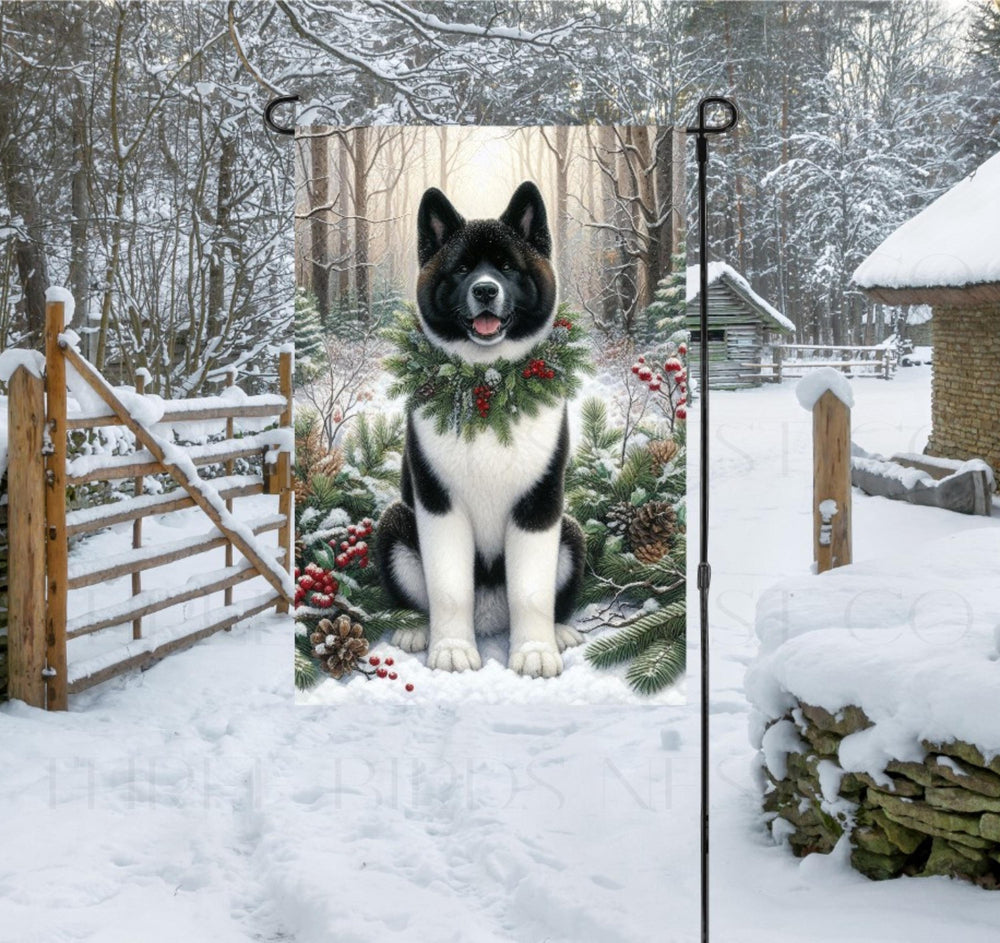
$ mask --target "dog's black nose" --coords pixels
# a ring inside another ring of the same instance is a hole
[[[472,288],[472,293],[475,299],[484,304],[491,302],[498,294],[499,289],[495,283],[490,281],[485,281],[475,284]]]

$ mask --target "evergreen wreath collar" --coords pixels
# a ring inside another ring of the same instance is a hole
[[[383,362],[395,379],[388,391],[390,396],[405,396],[409,410],[421,409],[427,417],[434,419],[439,435],[450,430],[470,441],[480,433],[491,428],[502,445],[510,445],[512,427],[521,415],[536,416],[540,407],[554,405],[575,395],[580,386],[582,373],[592,371],[589,346],[566,305],[560,305],[552,332],[523,358],[517,361],[497,360],[490,364],[471,364],[432,345],[421,329],[412,305],[397,314],[395,322],[385,333],[397,350]]]

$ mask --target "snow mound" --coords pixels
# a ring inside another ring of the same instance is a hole
[[[862,288],[891,288],[959,286],[1000,281],[1000,255],[995,251],[1000,239],[1000,154],[996,154],[965,178],[886,238],[854,272],[853,281]]]
[[[890,758],[921,760],[923,739],[944,743],[957,739],[976,744],[987,754],[1000,754],[1000,679],[996,635],[1000,612],[1000,528],[985,526],[921,545],[904,554],[839,568],[827,574],[786,580],[765,591],[757,605],[756,626],[761,651],[747,673],[746,688],[760,721],[779,719],[801,702],[818,706],[834,713],[849,705],[861,707],[875,726],[846,739],[840,757],[842,768],[876,775]]]
[[[827,391],[831,392],[849,408],[854,406],[853,390],[846,376],[838,370],[832,367],[822,367],[808,373],[800,379],[796,385],[796,395],[801,406],[808,411],[812,410],[817,402]]]
[[[52,286],[46,289],[45,298],[47,303],[63,303],[64,307],[64,325],[71,323],[75,310],[75,301],[73,296],[69,290],[63,287],[57,286]]]
[[[40,378],[44,375],[45,365],[45,356],[39,351],[14,348],[9,348],[0,353],[0,380],[6,385],[19,367],[24,367],[35,376]]]

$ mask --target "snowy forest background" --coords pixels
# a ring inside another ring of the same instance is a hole
[[[704,93],[731,94],[744,112],[740,132],[719,142],[712,165],[712,245],[798,326],[798,341],[871,342],[868,302],[848,284],[853,268],[889,231],[1000,146],[1000,13],[991,1],[886,3],[625,2],[407,3],[385,0],[334,4],[281,0],[277,3],[0,3],[0,346],[38,345],[45,284],[64,283],[74,292],[89,355],[116,380],[129,381],[140,365],[153,373],[152,390],[172,396],[200,392],[213,368],[238,361],[251,373],[270,370],[268,347],[290,336],[293,190],[292,149],[261,126],[261,108],[275,94],[300,94],[298,122],[332,125],[421,123],[570,124],[589,122],[683,126]]]

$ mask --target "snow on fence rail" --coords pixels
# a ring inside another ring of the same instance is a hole
[[[159,659],[267,609],[288,612],[291,594],[292,540],[292,494],[290,464],[292,433],[292,351],[279,354],[279,395],[248,396],[232,385],[218,397],[169,401],[144,394],[144,376],[137,376],[135,393],[112,388],[75,347],[76,335],[64,329],[65,301],[59,297],[47,305],[44,384],[37,363],[25,357],[16,363],[9,380],[10,441],[8,487],[10,496],[9,695],[49,709],[66,709],[69,695]],[[142,589],[144,571],[224,547],[225,567],[205,572],[178,588]],[[142,520],[192,507],[200,508],[210,526],[204,533],[157,545],[143,545]],[[135,438],[137,451],[124,456],[101,454],[67,459],[69,433],[123,425]],[[68,563],[68,539],[131,521],[131,551]],[[146,639],[142,620],[151,614],[222,592],[224,602],[196,620]],[[73,484],[132,479],[133,495],[117,502],[66,512],[66,487]],[[131,575],[131,596],[123,601],[68,616],[67,592],[119,579]],[[68,665],[67,641],[129,624],[133,632],[124,649]],[[225,420],[225,440],[186,450],[161,431],[175,424]],[[266,493],[278,495],[278,512],[244,520],[233,515],[234,499]],[[260,576],[269,584],[266,593],[233,603],[233,587]],[[144,494],[147,476],[168,474],[179,487],[170,493]],[[279,427],[242,437],[236,436],[235,420],[277,421]],[[235,462],[260,457],[262,474],[235,475]],[[226,474],[209,481],[198,476],[198,466],[223,465]],[[259,543],[260,534],[278,531],[278,557]],[[83,408],[81,414],[67,415],[67,382]]]
[[[778,382],[787,377],[800,377],[812,370],[819,368],[833,368],[849,375],[872,376],[891,380],[897,365],[897,358],[894,350],[882,345],[871,346],[786,344],[772,347],[772,362],[749,363],[742,365],[762,371],[769,370],[770,374],[762,372],[757,374],[763,381]]]

